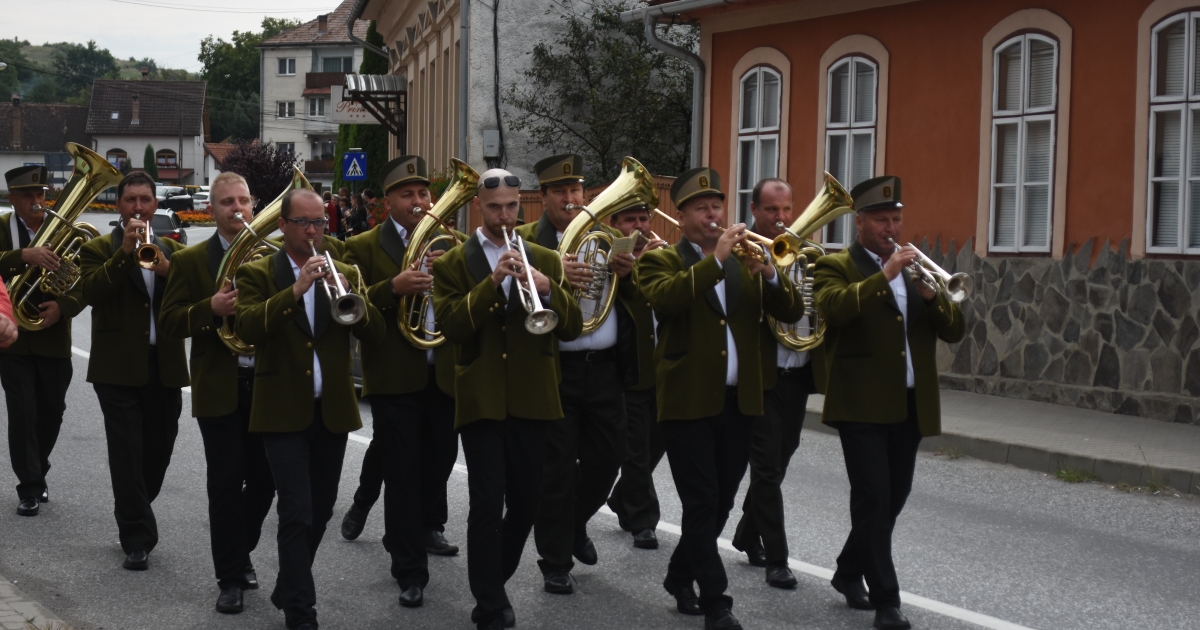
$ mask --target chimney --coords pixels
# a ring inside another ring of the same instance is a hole
[[[139,117],[140,110],[139,103],[139,95],[135,93],[132,97],[132,108],[131,125],[136,125],[140,124]]]
[[[141,70],[142,80],[149,80],[150,69],[147,67],[143,67],[139,69]]]
[[[12,94],[13,111],[12,120],[12,146],[13,150],[21,150],[21,119],[20,96],[17,94]]]
[[[327,31],[328,23],[328,14],[323,14],[318,16],[318,34],[322,34]]]

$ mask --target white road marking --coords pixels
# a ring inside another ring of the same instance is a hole
[[[938,614],[977,625],[990,630],[1033,630],[1027,627],[907,592],[901,590],[901,598],[904,604],[922,608]],[[792,570],[801,572],[823,580],[830,580],[834,574],[832,570],[816,565],[789,558],[788,563]],[[671,523],[660,521],[657,527],[658,531],[675,536],[681,536],[681,527]],[[729,539],[718,538],[718,547],[735,554],[740,554]],[[368,446],[372,439],[356,433],[349,433],[349,439]],[[466,475],[467,470],[466,466],[456,463],[453,471]],[[601,507],[600,512],[608,516],[617,517],[606,505]]]

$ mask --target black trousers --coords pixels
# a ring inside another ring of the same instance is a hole
[[[656,387],[643,390],[625,390],[625,404],[627,423],[627,456],[620,470],[620,475],[608,500],[609,507],[617,514],[619,526],[624,530],[635,532],[656,527],[660,519],[660,509],[653,476],[655,470],[665,452],[661,428],[657,420]]]
[[[279,562],[279,572],[271,599],[273,604],[284,611],[287,628],[295,628],[304,622],[316,621],[316,597],[312,565],[336,501],[348,433],[330,433],[324,423],[319,399],[315,404],[313,423],[303,431],[261,434],[278,495],[277,512],[279,521],[277,538]]]
[[[605,503],[625,457],[627,440],[623,391],[615,360],[615,350],[610,349],[596,352],[561,352],[562,379],[559,388],[564,417],[550,425],[546,433],[545,478],[534,536],[543,572],[573,568],[572,552],[576,541],[585,538],[587,522]]]
[[[8,415],[8,436],[10,457],[18,483],[16,489],[20,501],[37,499],[46,488],[46,476],[51,467],[49,458],[59,435],[65,409],[65,398],[73,373],[71,358],[55,358],[32,355],[0,354],[0,383],[3,387]]]
[[[733,542],[734,547],[745,550],[761,540],[768,564],[786,564],[789,555],[784,518],[784,505],[781,488],[791,458],[799,446],[811,378],[811,363],[802,368],[778,371],[776,387],[764,392],[764,415],[755,418],[750,447],[750,480],[742,508],[743,514],[738,524]]]
[[[178,421],[182,406],[181,389],[164,387],[160,382],[157,358],[151,347],[148,382],[139,388],[93,383],[104,418],[110,472],[115,502],[115,514],[122,548],[127,554],[138,550],[150,552],[159,540],[156,520],[151,505],[160,492],[178,432]]]
[[[732,598],[726,595],[727,577],[717,546],[717,540],[725,525],[748,464],[750,439],[755,418],[739,412],[736,387],[728,387],[724,407],[719,415],[695,420],[671,420],[662,422],[662,431],[672,475],[683,509],[680,540],[671,557],[665,582],[670,588],[698,583],[701,607],[707,612],[732,606]]]
[[[253,389],[253,375],[238,378],[238,406],[232,413],[222,416],[197,418],[203,442],[207,469],[208,510],[210,522],[210,542],[218,586],[223,589],[232,586],[245,586],[244,574],[252,565],[250,555],[260,540],[262,525],[274,499],[275,489],[261,434],[248,432]]]
[[[478,420],[464,426],[460,433],[468,471],[469,509],[467,535],[467,553],[469,585],[477,603],[471,614],[472,622],[481,625],[489,622],[511,606],[505,590],[505,583],[516,571],[526,542],[537,516],[542,483],[547,425],[558,421],[529,420],[510,417],[503,421]]]
[[[866,579],[871,603],[877,608],[900,605],[899,587],[891,552],[891,541],[895,523],[911,491],[918,447],[921,440],[917,419],[915,391],[910,389],[908,395],[908,416],[902,423],[880,424],[841,422],[834,425],[838,429],[851,488],[850,495],[851,531],[837,560],[836,574],[849,580]]]
[[[458,454],[458,435],[454,430],[455,400],[441,392],[432,373],[428,386],[420,392],[400,395],[373,395],[369,397],[374,421],[374,437],[370,446],[379,445],[386,483],[384,491],[385,529],[383,544],[392,559],[391,573],[402,589],[412,585],[426,586],[429,580],[425,542],[431,518],[443,525],[446,519],[446,486]]]

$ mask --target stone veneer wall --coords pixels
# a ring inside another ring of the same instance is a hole
[[[1127,260],[1127,241],[1114,253],[1107,240],[1092,263],[1094,238],[1060,260],[1044,257],[978,257],[970,240],[957,252],[953,239],[944,255],[939,239],[929,256],[950,272],[967,271],[975,277],[975,293],[962,303],[967,319],[967,337],[959,344],[939,344],[938,357],[942,387],[1020,398],[1171,421],[1200,424],[1200,311],[1200,260],[1159,259]],[[928,242],[922,240],[921,249],[930,253]]]

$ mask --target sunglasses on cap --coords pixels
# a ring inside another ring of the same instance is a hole
[[[519,188],[520,184],[520,178],[514,175],[503,176],[503,178],[496,176],[488,177],[482,181],[482,187],[489,189],[494,189],[499,187],[502,181],[508,187],[515,188]]]

